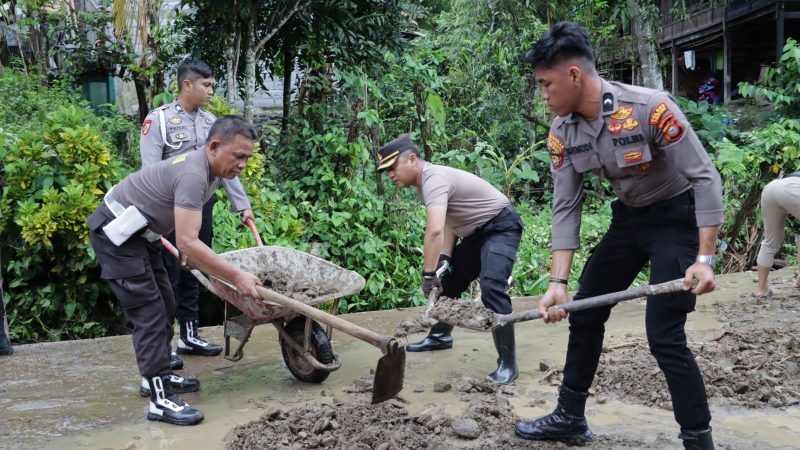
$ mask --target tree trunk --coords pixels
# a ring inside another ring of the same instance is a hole
[[[626,0],[629,8],[633,13],[631,19],[636,40],[637,49],[642,72],[642,84],[647,87],[659,90],[663,90],[663,80],[659,65],[658,54],[654,34],[655,24],[652,19],[648,19],[651,15],[645,13],[638,3],[638,0]]]
[[[429,143],[432,134],[431,131],[431,121],[426,116],[426,105],[422,90],[422,86],[418,84],[415,84],[414,91],[416,110],[419,122],[420,130],[420,143],[424,153],[424,158],[426,161],[430,161],[432,157],[432,150]]]
[[[370,128],[368,135],[369,139],[371,143],[371,155],[376,155],[380,144],[379,140],[380,136],[379,128],[377,124],[373,124]],[[373,162],[374,172],[376,177],[377,191],[379,197],[383,197],[384,193],[384,186],[382,182],[382,178],[381,173],[377,171],[377,164],[373,158]]]
[[[224,51],[224,55],[226,67],[225,75],[226,95],[226,102],[230,105],[232,105],[235,99],[235,90],[236,68],[234,65],[234,51],[236,39],[236,31],[234,30],[229,34],[226,47]]]
[[[245,119],[252,124],[254,115],[254,96],[256,80],[256,47],[255,24],[255,15],[253,14],[250,19],[247,40],[245,63],[245,87],[243,95],[243,114]]]
[[[294,63],[294,55],[291,47],[288,42],[284,42],[283,49],[283,65],[284,69],[283,73],[282,114],[280,143],[283,147],[288,141],[288,134],[289,122],[291,114],[291,93],[292,75]]]
[[[137,76],[132,77],[134,83],[135,89],[137,96],[138,107],[139,113],[139,123],[143,123],[149,111],[149,108],[147,96],[147,85]]]

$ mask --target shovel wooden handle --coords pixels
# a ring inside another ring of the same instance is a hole
[[[274,291],[257,285],[257,290],[263,299],[291,309],[315,320],[330,326],[379,348],[385,354],[395,354],[399,347],[398,343],[393,337],[384,336],[335,316],[298,301]]]
[[[589,298],[569,302],[558,306],[567,312],[571,312],[615,304],[622,301],[635,299],[653,295],[683,291],[684,289],[684,279],[677,279],[670,281],[653,285],[645,285],[624,291],[611,293]],[[536,309],[509,314],[496,316],[496,326],[503,326],[510,323],[515,323],[543,318],[539,311]]]

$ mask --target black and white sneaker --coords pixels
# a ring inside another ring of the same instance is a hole
[[[184,393],[197,392],[200,388],[200,384],[199,380],[192,378],[184,378],[170,371],[166,376],[174,391],[179,394]],[[140,395],[143,397],[150,397],[151,395],[150,385],[147,379],[143,377],[140,388]]]
[[[220,345],[210,343],[200,338],[198,332],[199,320],[180,322],[180,338],[178,344],[177,352],[183,354],[207,356],[216,356],[223,350]]]
[[[175,393],[169,380],[169,374],[163,374],[150,378],[146,378],[151,394],[147,419],[154,421],[162,421],[176,425],[194,425],[202,421],[204,417],[200,411],[193,408]]]

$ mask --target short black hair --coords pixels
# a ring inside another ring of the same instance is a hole
[[[203,61],[196,59],[187,59],[180,63],[177,70],[177,79],[179,92],[181,88],[184,80],[188,80],[192,83],[199,79],[213,77],[213,73],[210,67]]]
[[[218,118],[210,129],[206,142],[208,142],[213,138],[217,138],[223,142],[228,142],[233,140],[238,134],[255,142],[258,138],[255,128],[241,116],[233,115],[227,115]]]
[[[559,63],[565,58],[579,57],[584,58],[593,65],[593,52],[588,34],[584,27],[577,23],[564,21],[556,24],[549,30],[545,32],[533,48],[524,55],[524,62],[535,68],[551,68]]]

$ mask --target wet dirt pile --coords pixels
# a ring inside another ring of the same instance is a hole
[[[470,329],[487,331],[491,329],[495,319],[495,313],[485,307],[478,301],[454,299],[446,297],[440,297],[428,313],[429,316],[446,323]]]
[[[690,347],[703,375],[710,403],[755,408],[797,406],[800,402],[800,297],[795,289],[778,290],[791,293],[784,295],[775,294],[769,298],[755,298],[748,293],[733,301],[714,305],[726,323],[720,333],[710,338],[687,333]],[[651,354],[644,337],[630,337],[608,343],[604,348],[597,374],[591,392],[600,403],[610,396],[621,400],[672,410],[670,396],[664,377]],[[542,381],[557,385],[561,383],[561,367],[547,372]]]
[[[394,338],[403,338],[416,333],[427,332],[436,322],[436,320],[426,315],[421,315],[413,319],[404,320],[398,325],[394,333]]]
[[[513,390],[505,394],[493,387],[486,389],[492,384],[474,380],[468,381],[459,388],[467,404],[464,413],[459,416],[451,416],[435,404],[427,405],[417,413],[411,413],[404,403],[397,399],[374,405],[369,404],[369,396],[362,394],[351,395],[344,400],[334,399],[333,404],[313,404],[288,410],[270,409],[260,419],[233,429],[226,439],[226,447],[230,449],[260,449],[265,448],[286,450],[305,449],[374,449],[383,450],[406,449],[467,449],[506,448],[514,449],[531,448],[531,442],[514,437],[513,426],[519,419],[509,406],[507,395],[513,395]],[[657,448],[661,446],[612,436],[599,436],[594,443],[605,448]],[[552,449],[568,448],[563,443],[537,443],[537,448]]]

